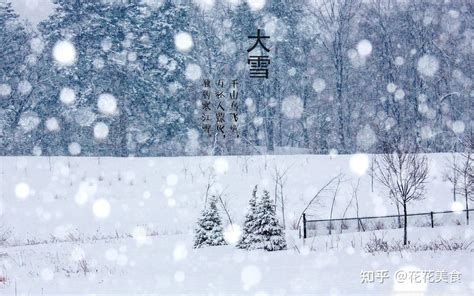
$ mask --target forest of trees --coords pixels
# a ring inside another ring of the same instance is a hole
[[[469,0],[448,1],[416,0],[412,1],[308,0],[301,1],[279,0],[266,1],[264,9],[256,10],[245,1],[216,1],[213,7],[201,7],[198,1],[85,1],[55,0],[55,9],[47,19],[34,26],[19,18],[8,1],[0,0],[0,155],[63,155],[154,156],[276,153],[284,146],[306,153],[325,153],[384,152],[395,143],[404,143],[409,151],[428,152],[461,151],[472,148],[473,55],[474,51],[474,2]],[[228,136],[224,139],[217,133],[208,136],[201,127],[201,95],[203,79],[231,81],[239,80],[239,138]],[[249,79],[247,48],[251,45],[247,35],[254,35],[258,27],[271,37],[267,42],[270,52],[269,79]],[[76,57],[73,65],[60,65],[53,57],[54,47],[64,40],[74,45]],[[116,97],[117,113],[100,112],[97,99],[102,96]],[[192,36],[192,49],[184,51],[176,48],[176,35],[183,32]],[[461,144],[467,136],[469,148]]]

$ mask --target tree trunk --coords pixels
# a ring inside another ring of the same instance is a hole
[[[468,189],[467,185],[463,186],[466,188],[464,188],[465,194],[465,201],[466,217],[466,224],[469,225],[469,211],[468,198],[469,192],[468,194]]]
[[[407,206],[405,201],[403,202],[404,218],[404,245],[407,245]]]

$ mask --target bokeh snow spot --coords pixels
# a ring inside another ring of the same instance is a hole
[[[405,97],[405,93],[403,89],[397,89],[394,94],[395,101],[400,101]]]
[[[42,154],[42,149],[41,147],[36,145],[37,146],[34,146],[32,150],[32,154],[35,156],[41,156]]]
[[[100,112],[105,115],[115,115],[117,111],[117,101],[115,97],[111,94],[107,93],[106,93],[99,95],[99,96],[97,105]]]
[[[185,279],[185,273],[182,271],[177,271],[176,273],[175,271],[174,278],[176,282],[183,282]]]
[[[74,156],[79,155],[81,152],[81,147],[79,143],[75,142],[69,144],[68,149],[69,153]]]
[[[373,146],[376,142],[377,137],[375,133],[372,128],[368,125],[366,125],[366,126],[357,132],[356,140],[359,148],[362,148],[362,150],[367,150]]]
[[[23,200],[27,198],[30,194],[30,189],[29,185],[23,182],[19,182],[15,187],[15,194],[17,198]]]
[[[51,269],[47,268],[43,268],[41,271],[41,278],[45,281],[51,281],[54,277],[54,273]]]
[[[29,132],[36,128],[39,124],[40,124],[41,120],[37,115],[36,113],[29,111],[20,116],[20,120],[19,120],[18,124],[25,132]]]
[[[75,201],[78,205],[82,205],[84,204],[90,199],[94,197],[97,191],[98,187],[97,181],[90,179],[91,180],[82,181],[79,185],[79,187],[74,199],[75,199]]]
[[[214,162],[213,166],[216,173],[222,175],[220,174],[225,174],[229,169],[229,165],[227,160],[224,158],[217,158]]]
[[[394,83],[388,83],[386,88],[389,93],[394,93],[396,91],[397,87]]]
[[[62,66],[71,66],[75,63],[76,59],[76,50],[73,44],[69,41],[63,40],[65,41],[58,41],[55,45],[53,49],[53,56],[57,63]]]
[[[424,54],[418,61],[417,65],[417,69],[420,73],[421,74],[425,76],[431,77],[435,75],[439,68],[439,62],[437,58],[432,55]]]
[[[56,118],[52,117],[53,118],[48,118],[45,123],[45,125],[48,131],[53,132],[58,131],[60,129],[58,121]]]
[[[166,181],[168,186],[176,186],[178,182],[178,176],[174,174],[171,174],[166,177]]]
[[[358,43],[356,48],[358,53],[361,57],[365,57],[371,54],[372,50],[372,45],[369,40],[364,39],[359,42]]]
[[[188,64],[186,67],[185,71],[185,75],[186,79],[193,81],[195,81],[201,78],[202,72],[201,68],[199,65],[195,64]]]
[[[106,250],[105,255],[106,260],[111,261],[116,261],[119,255],[118,251],[114,248],[111,248]]]
[[[8,84],[2,83],[4,84],[0,84],[0,97],[6,97],[10,95],[12,90],[10,85]]]
[[[459,134],[463,133],[465,129],[465,125],[463,121],[454,121],[452,124],[452,129],[454,133]]]
[[[189,51],[193,47],[194,43],[192,37],[189,33],[185,32],[178,32],[174,37],[174,41],[176,49],[181,52],[185,53]]]
[[[247,0],[247,3],[251,10],[252,11],[256,11],[260,10],[264,8],[266,4],[266,0]]]
[[[77,246],[71,251],[71,259],[74,261],[79,261],[85,258],[85,251],[81,248]]]
[[[44,43],[42,39],[36,37],[32,39],[31,38],[30,45],[31,51],[36,54],[41,54],[44,49]]]
[[[174,193],[173,189],[168,187],[169,188],[165,188],[163,192],[165,196],[165,197],[169,198],[172,197],[172,196]]]
[[[75,101],[75,93],[73,89],[66,87],[64,88],[62,88],[60,92],[60,101],[66,105],[72,105]]]
[[[215,4],[215,0],[193,0],[194,3],[202,10],[207,11],[213,8]]]
[[[314,90],[318,93],[320,93],[326,88],[326,84],[325,80],[320,78],[316,78],[313,82],[312,86]]]
[[[364,175],[369,167],[369,157],[365,154],[355,154],[350,157],[350,168],[352,172],[359,176],[360,176]]]
[[[283,99],[282,104],[282,112],[287,118],[292,119],[300,119],[304,110],[303,106],[303,102],[300,97],[293,95],[292,95]]]
[[[109,129],[107,125],[103,122],[99,122],[95,124],[93,132],[94,132],[94,137],[99,140],[101,140],[106,139],[109,133]]]
[[[177,243],[179,244],[176,244],[174,249],[173,252],[173,257],[175,261],[179,261],[185,259],[187,256],[188,252],[186,247],[185,244],[181,243]]]
[[[151,243],[151,241],[147,235],[147,231],[144,227],[140,226],[135,226],[132,232],[132,236],[137,246],[140,246]]]
[[[176,200],[172,198],[168,198],[167,203],[170,208],[174,208],[176,205]]]
[[[92,210],[94,215],[98,218],[105,218],[109,216],[111,209],[110,203],[105,199],[98,199],[93,203]]]
[[[227,226],[224,232],[224,238],[226,242],[230,245],[236,245],[240,239],[242,234],[242,231],[239,225],[235,225],[231,224]]]
[[[457,201],[451,204],[451,210],[455,212],[460,213],[463,211],[464,207],[462,203]]]
[[[248,265],[243,268],[241,272],[241,279],[243,286],[244,290],[248,290],[252,287],[260,283],[261,279],[261,273],[258,267],[254,265]]]
[[[23,80],[19,82],[18,86],[18,90],[21,95],[27,95],[31,92],[32,88],[32,86],[30,82],[26,80]]]

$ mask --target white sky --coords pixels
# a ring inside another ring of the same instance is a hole
[[[36,24],[46,18],[53,10],[54,6],[50,0],[11,0],[12,5],[16,12],[22,17],[28,20],[34,24]]]

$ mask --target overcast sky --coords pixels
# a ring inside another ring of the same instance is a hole
[[[20,16],[27,19],[35,25],[39,22],[47,17],[51,13],[54,6],[50,0],[11,0],[13,7]]]

